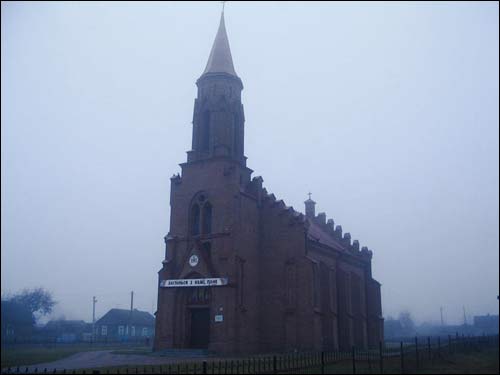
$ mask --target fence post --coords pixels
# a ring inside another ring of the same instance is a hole
[[[416,335],[415,340],[415,344],[416,360],[416,368],[419,369],[419,360],[418,343],[418,338]]]
[[[321,374],[324,374],[325,372],[325,354],[323,350],[321,353]]]
[[[379,352],[380,368],[380,372],[382,375],[384,371],[383,366],[383,350],[382,341],[379,341]]]
[[[353,345],[352,350],[352,360],[353,374],[356,374],[356,365],[355,358],[356,360],[355,355],[355,348]]]
[[[401,340],[400,345],[400,352],[401,368],[401,373],[404,374],[404,356],[403,343]]]
[[[277,359],[275,354],[273,357],[273,374],[277,374]]]
[[[203,368],[202,372],[203,374],[207,374],[207,363],[205,359],[203,362]]]

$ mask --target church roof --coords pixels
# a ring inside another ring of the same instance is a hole
[[[284,210],[290,211],[295,218],[300,218],[303,223],[307,225],[307,238],[312,241],[318,242],[323,245],[327,246],[333,249],[341,252],[346,253],[347,251],[346,247],[338,241],[338,239],[334,238],[332,234],[329,233],[318,223],[313,219],[307,217],[301,213],[293,209],[293,207],[286,206],[283,200],[276,199],[275,195],[267,192],[266,188],[263,188],[264,197],[265,196],[269,199],[272,204],[276,204]],[[310,200],[311,201],[315,203],[314,201]]]
[[[222,11],[219,27],[214,41],[206,67],[202,75],[209,73],[226,73],[237,77],[234,67],[228,39],[225,26],[224,18],[224,14]]]
[[[338,243],[335,239],[333,239],[331,235],[327,233],[318,225],[312,219],[307,219],[309,223],[308,233],[308,237],[334,249],[345,253],[345,248]]]

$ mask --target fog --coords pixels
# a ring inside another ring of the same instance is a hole
[[[384,317],[409,309],[418,321],[439,319],[442,306],[446,323],[462,323],[464,305],[468,315],[498,313],[499,255],[499,3],[259,3],[226,3],[225,19],[235,67],[244,84],[245,150],[249,167],[263,177],[266,189],[301,212],[309,190],[317,209],[374,252],[373,276],[381,282]],[[58,304],[53,317],[92,320],[92,296],[97,296],[96,314],[98,318],[113,307],[129,308],[130,291],[134,290],[134,307],[152,312],[156,308],[157,274],[164,256],[163,236],[168,232],[170,177],[179,171],[191,146],[191,125],[197,78],[203,73],[218,25],[221,5],[217,2],[189,3],[43,3],[1,2],[1,293],[13,293],[23,288],[41,286],[53,292]]]

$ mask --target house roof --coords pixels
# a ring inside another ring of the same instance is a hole
[[[42,331],[49,334],[68,333],[76,333],[91,332],[91,324],[87,323],[82,320],[50,320],[43,328],[42,326]]]
[[[58,329],[65,328],[63,329],[72,328],[85,328],[86,324],[83,320],[65,320],[59,319],[61,320],[52,320],[48,322],[47,323],[44,328],[47,329],[53,329],[60,328]]]
[[[136,309],[132,311],[127,309],[121,309],[113,308],[107,312],[104,316],[97,320],[96,324],[103,325],[133,325],[154,326],[154,317],[148,312],[140,311]]]

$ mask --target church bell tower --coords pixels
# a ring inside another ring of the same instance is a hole
[[[241,206],[244,199],[241,194],[251,185],[251,169],[247,168],[244,153],[244,112],[241,100],[242,82],[235,72],[222,12],[218,30],[205,69],[196,82],[197,94],[194,105],[192,139],[191,149],[187,153],[187,162],[180,164],[182,171],[171,178],[170,202],[170,228],[165,240],[165,257],[159,272],[158,307],[156,318],[155,350],[170,348],[201,348],[221,352],[231,352],[243,345],[241,337],[250,339],[248,335],[240,330],[242,316],[243,264],[249,269],[250,262],[244,262],[248,257],[241,243],[257,243],[253,239],[249,240],[241,229],[243,216],[247,217]],[[188,280],[200,280],[213,283],[208,286],[181,287]],[[245,314],[246,321],[257,322],[257,312],[249,312]],[[255,206],[251,220],[256,222],[257,211]],[[181,284],[168,284],[169,279]],[[256,289],[252,284],[247,290]],[[241,296],[236,298],[235,293]]]
[[[195,161],[221,156],[230,158],[238,162],[243,166],[246,166],[246,159],[244,155],[244,113],[241,101],[242,82],[235,72],[224,21],[224,13],[222,13],[218,30],[205,70],[197,82],[198,91],[194,106],[192,142],[192,150],[188,152],[188,163]]]

